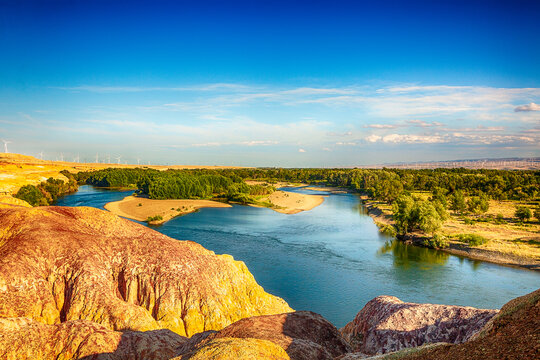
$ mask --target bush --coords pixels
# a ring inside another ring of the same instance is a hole
[[[391,225],[378,222],[376,224],[379,228],[379,232],[389,236],[395,237],[397,235],[397,231],[395,227]]]
[[[428,238],[423,241],[424,246],[435,249],[439,249],[448,247],[449,245],[447,238],[444,236],[439,234],[435,234],[432,238]]]
[[[157,221],[163,220],[163,217],[161,215],[157,215],[152,217],[149,216],[146,221],[148,222]]]
[[[499,214],[496,215],[495,224],[499,225],[504,224],[507,222],[504,219],[503,215],[499,213]]]
[[[17,193],[14,197],[21,199],[27,202],[33,206],[39,206],[48,205],[47,199],[44,195],[39,189],[39,188],[33,185],[26,185],[21,187]]]
[[[532,215],[531,211],[528,207],[524,206],[517,206],[514,215],[521,221],[525,221],[530,219]]]
[[[466,242],[470,245],[475,246],[483,245],[489,241],[488,239],[480,235],[476,234],[460,234],[456,237],[461,241]]]
[[[534,211],[533,215],[539,222],[540,220],[540,207],[537,207]]]
[[[473,213],[479,214],[487,212],[489,208],[489,199],[484,193],[480,193],[480,195],[475,197],[470,198],[467,202],[467,206],[469,211]]]

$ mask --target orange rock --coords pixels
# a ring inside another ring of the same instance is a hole
[[[166,329],[143,332],[132,331],[120,332],[111,330],[93,322],[85,320],[76,320],[54,325],[48,325],[26,318],[0,318],[0,359],[21,359],[44,360],[52,359],[117,360],[135,360],[143,358],[147,360],[165,360],[175,356],[176,348],[185,342],[186,338]]]
[[[112,330],[145,330],[168,329],[182,336],[189,336],[202,331],[222,328],[240,319],[250,316],[288,312],[292,309],[281,299],[266,293],[256,282],[243,262],[235,261],[230,255],[216,255],[194,242],[175,240],[143,226],[94,208],[45,207],[35,208],[10,207],[0,209],[0,317],[27,317],[45,324],[56,324],[79,319],[92,321]]]
[[[240,320],[217,332],[200,334],[186,342],[178,351],[183,354],[179,359],[204,359],[212,357],[217,348],[225,354],[219,359],[235,359],[233,348],[245,346],[251,349],[249,353],[254,353],[258,349],[266,351],[275,351],[276,346],[284,350],[289,358],[295,360],[331,360],[350,351],[350,347],[341,336],[337,329],[320,315],[306,311],[253,317]],[[225,347],[233,347],[225,352]],[[255,339],[259,342],[248,342]]]

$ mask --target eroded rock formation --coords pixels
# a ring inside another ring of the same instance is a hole
[[[143,226],[94,208],[45,207],[41,208],[14,207],[0,208],[0,318],[28,317],[44,324],[55,324],[80,319],[92,321],[112,330],[147,330],[168,329],[180,335],[189,336],[202,331],[222,328],[242,318],[258,315],[281,313],[291,311],[290,307],[281,299],[266,293],[256,282],[244,264],[227,255],[216,255],[194,242],[175,240]]]
[[[0,359],[18,360],[22,359],[43,360],[55,359],[112,360],[135,360],[139,359],[154,360],[172,359],[176,354],[176,349],[185,342],[186,338],[166,329],[156,330],[143,332],[131,331],[120,332],[111,330],[94,322],[85,320],[74,320],[52,325],[44,324],[28,318],[14,318],[4,319],[0,318]]]
[[[224,360],[266,358],[301,360],[331,360],[350,351],[350,347],[341,336],[337,329],[320,315],[306,311],[291,313],[253,317],[240,320],[217,332],[202,334],[186,343],[180,351],[183,355],[178,359],[209,359],[218,358]],[[262,351],[270,357],[252,357],[258,350]],[[244,349],[235,353],[234,348]],[[221,357],[213,357],[215,353],[219,353]]]
[[[410,353],[397,354],[387,359],[420,360],[429,360],[434,359],[457,360],[468,359],[466,360],[535,359],[540,359],[540,289],[532,293],[512,300],[503,306],[499,312],[477,333],[464,343],[460,344],[443,344],[427,347]]]
[[[352,321],[340,330],[355,351],[367,354],[380,354],[418,346],[428,343],[446,342],[451,343],[461,343],[467,340],[478,331],[496,314],[498,310],[485,310],[468,307],[428,304],[406,303],[393,296],[380,296],[368,302]]]

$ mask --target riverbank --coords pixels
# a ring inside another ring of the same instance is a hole
[[[468,224],[452,215],[443,225],[441,233],[448,238],[448,247],[442,248],[438,250],[454,255],[501,265],[540,271],[540,238],[536,229],[510,224],[498,225],[482,223]],[[381,229],[387,226],[394,226],[390,205],[384,202],[369,200],[364,195],[363,200],[368,214]],[[489,240],[485,245],[471,246],[466,243],[451,239],[452,237],[464,233],[481,234]],[[431,238],[422,232],[418,231],[399,237],[399,240],[418,246],[424,246],[424,240]],[[498,202],[493,201],[492,208],[500,211],[505,206]]]
[[[105,205],[105,209],[117,215],[139,221],[148,221],[149,224],[161,224],[175,217],[194,212],[201,208],[227,208],[232,206],[222,202],[207,200],[178,199],[168,200],[154,200],[142,197],[128,196],[122,200],[114,202],[110,202]],[[149,221],[150,218],[154,219]]]

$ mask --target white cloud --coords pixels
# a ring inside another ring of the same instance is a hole
[[[382,139],[382,137],[377,135],[372,134],[372,135],[367,136],[365,139],[366,141],[374,143]]]
[[[536,111],[540,111],[540,105],[532,102],[531,103],[524,105],[517,106],[514,110],[516,112],[523,112]]]
[[[305,149],[300,148],[298,151],[298,152],[303,153],[307,152],[306,151]]]

